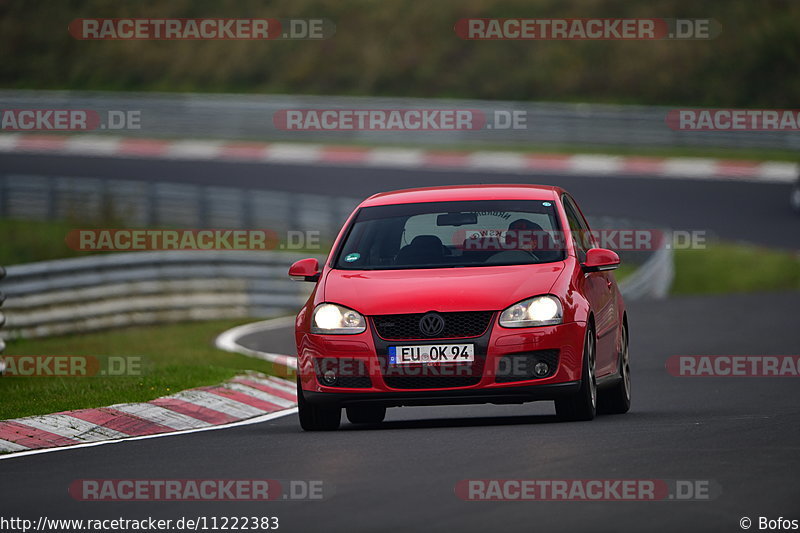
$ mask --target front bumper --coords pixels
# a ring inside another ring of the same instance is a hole
[[[540,400],[551,400],[577,393],[580,387],[580,380],[562,383],[488,388],[467,388],[436,390],[425,390],[373,392],[325,392],[303,391],[305,400],[311,403],[328,404],[337,404],[344,407],[356,405],[369,405],[386,407],[409,406],[479,404],[485,403],[498,404],[518,404]]]
[[[513,329],[500,327],[494,319],[489,329],[481,338],[459,339],[443,339],[420,341],[386,341],[377,337],[369,330],[359,335],[316,335],[308,333],[298,336],[299,370],[301,386],[308,402],[319,403],[331,402],[346,405],[357,403],[370,403],[387,405],[414,405],[486,403],[515,403],[552,399],[577,391],[580,382],[585,323],[575,322],[546,327]],[[388,346],[407,344],[453,344],[474,343],[476,347],[476,375],[466,386],[394,388],[385,374],[385,354]],[[524,355],[549,350],[558,352],[557,368],[544,378],[509,381],[497,378],[504,356]],[[350,368],[369,368],[368,375],[356,386],[327,386],[321,382],[317,365],[332,360],[351,363]]]

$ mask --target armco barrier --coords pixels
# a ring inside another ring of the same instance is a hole
[[[2,358],[2,354],[5,348],[5,342],[1,331],[0,334],[0,375],[2,375],[5,370],[6,366],[4,359]],[[5,315],[1,309],[0,312],[0,329],[5,323]],[[6,273],[4,267],[0,266],[0,282],[5,277]],[[1,308],[5,300],[5,294],[0,290],[0,306]]]
[[[288,266],[293,262],[309,255],[278,252],[224,251],[179,251],[175,252],[137,252],[102,255],[10,266],[1,285],[7,297],[6,306],[7,328],[0,333],[4,338],[37,337],[141,324],[151,324],[190,320],[249,317],[263,317],[296,311],[306,299],[311,288],[309,284],[291,282],[287,277]]]
[[[673,237],[671,231],[664,229],[656,229],[650,234],[656,239],[652,244],[652,249],[648,251],[618,251],[623,263],[639,264],[638,268],[620,283],[620,289],[624,297],[629,300],[644,299],[658,299],[665,298],[668,294],[674,278],[674,262],[672,241]],[[592,229],[639,229],[652,228],[653,225],[644,222],[605,216],[595,217],[589,216],[589,221]]]
[[[674,276],[673,248],[667,246],[672,238],[670,232],[665,232],[661,247],[654,251],[638,269],[620,283],[620,289],[624,297],[629,300],[646,299],[660,299],[667,296],[671,287]]]
[[[0,218],[47,220],[69,220],[102,224],[111,219],[116,223],[134,227],[154,227],[237,229],[258,229],[275,231],[285,241],[287,231],[315,231],[323,243],[332,241],[345,219],[360,201],[355,198],[266,190],[177,183],[56,176],[0,174]],[[309,243],[298,243],[302,249]]]
[[[97,111],[104,119],[108,110],[140,113],[140,129],[113,130],[113,133],[132,136],[223,139],[249,139],[269,141],[318,141],[322,142],[419,143],[443,146],[455,144],[491,143],[535,145],[678,146],[704,147],[800,149],[800,137],[791,131],[755,132],[742,131],[690,132],[672,130],[665,122],[669,107],[572,103],[406,98],[337,97],[323,96],[167,93],[133,93],[1,90],[0,109],[87,109]],[[276,127],[273,121],[274,114],[286,109],[465,109],[481,111],[492,123],[496,111],[508,116],[514,112],[524,112],[527,127],[522,129],[484,128],[476,130],[446,131],[342,131],[330,132],[286,131]]]

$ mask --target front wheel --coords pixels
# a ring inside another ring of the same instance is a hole
[[[302,388],[298,376],[297,385],[297,389],[298,411],[301,428],[306,431],[332,431],[339,428],[341,417],[341,407],[337,406],[317,405],[310,403],[305,400]]]
[[[631,403],[631,380],[630,371],[629,338],[627,325],[623,325],[621,343],[621,350],[619,356],[619,367],[620,381],[608,390],[601,391],[598,406],[601,413],[606,414],[623,414],[629,411]]]
[[[594,419],[596,413],[597,397],[597,386],[595,372],[595,336],[591,324],[587,329],[586,338],[584,343],[581,386],[577,393],[568,397],[557,399],[555,403],[556,413],[561,420],[572,421],[588,421]]]

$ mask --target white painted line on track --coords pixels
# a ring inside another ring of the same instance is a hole
[[[260,351],[247,348],[237,343],[238,339],[246,335],[262,331],[267,331],[289,327],[294,325],[295,321],[295,317],[290,316],[266,320],[235,327],[220,334],[215,341],[215,346],[222,350],[241,354],[284,365],[294,369],[298,368],[296,358],[281,354]]]
[[[0,152],[11,152],[16,150],[17,146],[18,139],[20,138],[20,134],[0,134]]]
[[[222,141],[177,141],[170,146],[166,153],[166,157],[178,159],[195,159],[199,160],[214,159],[220,156]]]
[[[622,158],[616,156],[598,155],[575,155],[570,158],[570,168],[572,172],[579,173],[588,173],[601,174],[605,175],[619,173],[623,170],[623,162]]]
[[[472,154],[469,159],[469,166],[474,169],[483,170],[516,171],[526,169],[527,163],[523,154],[508,152],[499,152],[479,151]]]
[[[274,143],[267,147],[264,159],[269,161],[307,163],[316,161],[322,156],[322,148],[317,145],[289,144],[288,143]]]
[[[69,153],[93,155],[112,155],[116,154],[121,143],[121,139],[108,137],[92,136],[87,135],[68,139],[64,150]]]
[[[409,149],[376,148],[368,153],[365,163],[369,165],[389,167],[416,167],[422,165],[424,161],[424,154],[423,150]]]
[[[797,178],[800,171],[800,164],[784,162],[766,162],[759,165],[758,175],[763,181],[767,181],[789,183],[793,183]]]

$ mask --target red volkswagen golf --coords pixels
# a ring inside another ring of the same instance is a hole
[[[523,185],[479,185],[413,189],[377,194],[361,203],[345,223],[324,266],[315,259],[300,260],[289,269],[290,277],[317,284],[296,320],[299,418],[304,430],[332,430],[339,427],[343,407],[351,423],[379,423],[384,419],[387,407],[479,403],[505,404],[554,399],[557,415],[568,420],[592,420],[597,412],[624,413],[630,408],[630,382],[626,309],[612,271],[620,264],[615,252],[595,247],[586,220],[570,194],[558,187]]]

